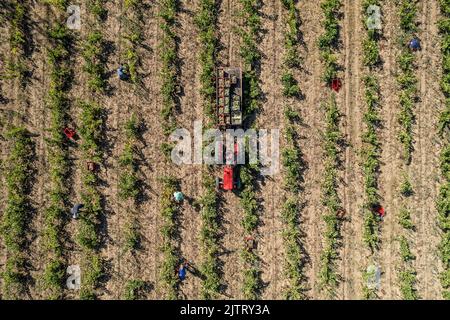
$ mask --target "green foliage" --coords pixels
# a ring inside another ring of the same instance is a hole
[[[203,261],[201,267],[201,272],[204,277],[201,294],[204,299],[211,299],[216,298],[219,292],[221,283],[220,281],[219,268],[220,268],[218,259],[219,251],[219,235],[220,233],[218,221],[219,217],[218,208],[218,196],[215,187],[215,181],[212,174],[209,170],[203,173],[203,180],[204,194],[200,201],[201,207],[201,211],[202,225],[200,233],[200,237],[202,244],[202,249]]]
[[[104,268],[103,263],[100,256],[91,252],[86,252],[85,255],[86,255],[83,259],[84,262],[82,266],[83,270],[84,270],[83,275],[81,278],[80,300],[94,300],[96,297],[95,290],[104,274]]]
[[[258,47],[262,27],[259,8],[260,8],[260,0],[239,0],[242,9],[239,13],[239,17],[243,23],[236,31],[239,35],[241,41],[240,52],[243,62],[244,80],[244,91],[243,95],[244,115],[251,115],[257,113],[259,109],[259,99],[261,94],[261,90],[259,84],[259,66],[261,58],[261,53]],[[242,189],[240,192],[240,201],[244,211],[244,216],[241,222],[247,235],[256,232],[259,221],[258,211],[259,207],[255,190],[255,186],[254,177],[257,173],[257,169],[249,165],[245,165],[240,167],[240,177],[242,184]],[[253,251],[250,252],[245,250],[242,255],[244,263],[243,274],[244,272],[244,281],[242,285],[243,294],[245,299],[257,299],[260,293],[261,283],[257,254]]]
[[[285,298],[291,300],[304,299],[304,289],[303,282],[305,279],[303,273],[303,260],[302,247],[299,228],[300,204],[299,200],[303,178],[304,165],[302,153],[298,143],[298,123],[301,121],[299,112],[294,110],[292,106],[288,105],[284,109],[284,116],[286,124],[286,146],[282,150],[282,163],[284,170],[284,187],[289,193],[285,200],[282,210],[282,220],[285,227],[282,234],[284,243],[285,251],[284,268],[289,284],[285,292]],[[287,11],[285,35],[284,48],[285,46],[284,65],[284,69],[281,80],[283,87],[283,93],[285,97],[299,98],[302,94],[294,75],[294,71],[300,67],[301,63],[301,59],[298,51],[300,30],[299,29],[300,20],[295,0],[282,0],[282,4]]]
[[[285,244],[285,271],[289,280],[289,287],[286,293],[286,299],[295,300],[304,298],[302,282],[304,279],[300,237],[299,224],[299,216],[300,210],[298,197],[292,196],[286,200],[282,210],[282,218],[286,227],[282,234]]]
[[[6,79],[17,78],[23,85],[28,69],[25,60],[25,56],[28,44],[27,37],[25,33],[27,21],[27,15],[26,13],[29,8],[25,5],[26,1],[14,0],[10,2],[10,12],[7,13],[11,15],[10,20],[9,33],[9,43],[10,51],[9,56],[6,60],[5,69],[5,73],[1,76]]]
[[[83,50],[82,54],[85,61],[84,70],[88,73],[89,77],[88,82],[88,86],[91,90],[95,92],[102,93],[105,91],[107,86],[104,56],[105,56],[105,42],[103,39],[103,34],[99,31],[91,31],[87,36],[87,38],[83,45]]]
[[[178,259],[174,242],[176,238],[176,221],[178,212],[178,208],[176,204],[173,200],[173,194],[178,188],[179,181],[173,177],[169,176],[161,177],[162,187],[162,193],[160,197],[160,201],[162,225],[161,232],[163,240],[162,250],[164,258],[162,263],[160,276],[164,286],[166,299],[177,299],[178,295],[177,284],[177,279],[175,271],[178,266]]]
[[[107,10],[105,9],[105,5],[107,0],[87,0],[87,7],[90,13],[91,13],[95,16],[97,20],[101,21],[105,19],[107,15]]]
[[[102,263],[101,258],[97,253],[101,241],[99,233],[100,218],[103,213],[102,202],[102,197],[98,188],[99,182],[99,178],[96,172],[89,171],[83,163],[82,177],[83,189],[81,196],[81,200],[84,205],[79,221],[79,228],[77,236],[77,240],[83,251],[86,258],[86,262],[80,295],[80,299],[91,299],[95,298],[95,289],[102,274]],[[104,126],[104,121],[103,108],[95,103],[91,102],[79,102],[81,110],[79,133],[82,140],[80,147],[83,152],[83,159],[85,162],[90,161],[97,163],[101,162],[103,158],[103,150],[102,146]]]
[[[401,208],[399,212],[399,224],[404,228],[409,230],[413,230],[414,229],[414,225],[411,219],[411,215],[410,210],[409,210],[406,208]]]
[[[243,60],[244,76],[244,111],[245,115],[248,115],[258,111],[259,109],[258,101],[261,94],[261,90],[259,84],[258,66],[261,59],[261,54],[258,48],[258,43],[262,27],[259,9],[260,0],[239,0],[244,9],[240,13],[240,17],[244,22],[244,27],[239,28],[237,31],[241,38],[240,54]]]
[[[411,183],[406,174],[404,174],[403,181],[400,186],[400,192],[403,196],[408,197],[412,195],[413,193],[413,188]]]
[[[399,14],[400,18],[400,26],[405,33],[412,33],[416,31],[417,31],[417,13],[418,9],[417,6],[417,0],[401,0],[400,3],[400,10]]]
[[[219,43],[215,33],[217,22],[217,17],[218,11],[216,7],[216,0],[202,0],[200,3],[200,9],[195,19],[197,26],[199,29],[199,36],[201,45],[200,60],[202,68],[200,77],[201,83],[201,92],[204,98],[204,108],[205,113],[213,123],[215,121],[214,116],[215,112],[214,108],[215,88],[214,82],[215,60],[217,53]]]
[[[34,144],[27,129],[20,127],[14,127],[6,133],[10,148],[8,157],[4,164],[4,170],[6,181],[6,206],[2,215],[0,227],[0,235],[2,238],[5,249],[5,255],[6,259],[4,272],[0,275],[3,279],[3,285],[2,292],[5,299],[18,299],[24,292],[25,288],[24,284],[28,273],[25,263],[26,232],[30,208],[29,189],[33,172],[32,165],[34,153]]]
[[[321,2],[321,6],[324,16],[324,20],[321,21],[325,31],[319,38],[318,44],[323,62],[325,67],[325,70],[322,76],[322,79],[328,86],[334,78],[336,78],[338,71],[337,57],[332,52],[337,49],[339,40],[339,21],[341,2],[340,0],[324,0]]]
[[[124,301],[125,300],[138,300],[141,296],[146,286],[146,282],[142,280],[134,279],[127,281],[124,291],[123,296]],[[127,0],[130,1],[137,1],[135,0]]]
[[[178,85],[177,72],[177,50],[175,30],[175,25],[176,13],[178,9],[178,0],[163,0],[159,6],[160,28],[162,32],[162,37],[159,46],[159,52],[162,63],[161,72],[160,71],[161,79],[162,109],[161,111],[163,131],[166,136],[170,135],[176,126],[175,115],[175,110],[177,102],[177,90]]]
[[[300,89],[296,80],[291,72],[285,72],[282,77],[283,93],[286,97],[298,97],[302,94],[301,93]]]
[[[50,138],[46,140],[49,152],[48,157],[50,176],[50,186],[48,198],[49,203],[44,212],[43,249],[47,256],[43,277],[43,285],[46,291],[45,296],[52,299],[59,299],[62,295],[62,291],[65,286],[63,279],[65,269],[62,248],[62,234],[63,218],[67,213],[68,207],[67,202],[70,191],[67,184],[70,168],[69,152],[67,147],[67,143],[62,131],[68,124],[68,117],[69,101],[67,97],[67,92],[70,86],[71,76],[69,69],[70,59],[70,50],[72,38],[67,27],[61,24],[55,24],[47,33],[50,45],[47,51],[47,57],[50,73],[50,82],[46,104],[50,112],[50,121],[49,126]]]
[[[144,11],[144,2],[141,0],[126,0],[124,3],[125,11],[123,18],[125,31],[123,36],[124,42],[124,49],[122,55],[122,59],[128,68],[130,79],[133,84],[137,84],[141,81],[140,76],[139,69],[141,65],[141,61],[139,48],[142,46],[144,39],[144,33],[143,26],[145,22]]]
[[[415,288],[416,280],[416,272],[412,266],[410,262],[416,258],[411,252],[409,243],[405,236],[401,236],[399,240],[400,244],[400,256],[402,260],[407,266],[400,269],[399,273],[400,291],[404,300],[414,300],[419,299]]]
[[[374,75],[369,75],[364,78],[365,90],[365,100],[367,108],[364,114],[364,121],[366,128],[362,137],[364,143],[362,152],[364,180],[364,188],[366,197],[364,207],[364,228],[363,237],[364,241],[372,251],[378,249],[378,225],[379,217],[372,212],[371,208],[379,203],[378,187],[378,173],[380,164],[379,159],[381,151],[377,132],[379,124],[379,118],[378,109],[380,100],[378,79]]]
[[[323,251],[321,253],[321,260],[319,274],[319,282],[322,289],[326,289],[330,296],[334,296],[338,284],[339,278],[336,272],[336,261],[339,257],[338,253],[338,249],[340,234],[340,222],[337,216],[338,212],[341,208],[341,202],[338,193],[338,169],[340,161],[341,145],[342,138],[339,127],[339,122],[340,116],[334,93],[330,99],[330,101],[323,106],[325,109],[326,127],[324,135],[324,149],[325,165],[324,176],[322,186],[322,201],[327,211],[322,216],[325,223],[325,243]]]
[[[439,130],[443,140],[443,148],[440,159],[440,165],[444,182],[442,183],[436,203],[436,207],[438,212],[438,222],[442,232],[442,239],[439,247],[439,251],[444,270],[441,274],[441,282],[443,289],[443,295],[445,299],[450,299],[450,267],[450,170],[450,144],[447,136],[442,135],[447,130],[448,132],[448,117],[450,106],[450,78],[448,75],[450,72],[450,4],[448,0],[440,0],[441,11],[444,17],[438,23],[441,36],[441,49],[443,57],[442,67],[443,71],[441,83],[441,88],[445,97],[445,108],[441,114],[439,123],[440,127]]]
[[[411,269],[404,269],[399,272],[400,291],[404,300],[416,300],[419,298],[416,291],[415,286],[416,282],[417,282],[416,278],[416,274],[415,270]]]
[[[63,10],[67,7],[68,1],[66,0],[42,0],[43,2],[51,5],[55,7]]]

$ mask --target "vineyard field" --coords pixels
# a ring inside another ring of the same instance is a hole
[[[450,299],[450,66],[450,0],[79,0],[1,0],[0,15],[0,300],[85,299],[159,300],[164,299],[324,300],[380,299],[385,300]],[[263,131],[267,129],[270,164],[265,163],[261,148],[257,163],[250,163],[251,146],[232,142],[231,159],[242,149],[246,163],[202,163],[201,147],[213,140],[205,138],[208,132],[222,133],[227,129],[253,130],[259,134],[258,147],[263,148]],[[229,103],[233,121],[243,121],[238,125],[222,125],[220,99]],[[240,70],[243,75],[220,79],[219,70]],[[244,89],[221,93],[223,82],[233,88],[240,83]],[[189,161],[177,164],[174,155]],[[182,142],[186,148],[176,153]]]

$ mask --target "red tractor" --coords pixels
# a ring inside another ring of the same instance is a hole
[[[239,168],[237,163],[238,151],[238,145],[235,140],[234,147],[234,153],[233,151],[232,159],[228,158],[227,163],[224,167],[223,172],[223,178],[216,177],[216,185],[217,189],[220,189],[228,191],[236,190],[240,189],[241,182],[240,181]],[[220,144],[220,148],[225,154],[225,149]]]
[[[218,125],[221,130],[238,128],[242,127],[243,120],[242,103],[243,84],[242,71],[240,68],[218,68],[216,76],[216,113]],[[216,185],[218,189],[227,190],[236,190],[240,188],[239,165],[237,164],[238,148],[237,142],[235,140],[234,145],[233,159],[228,159],[223,169],[223,178],[216,178]],[[220,144],[220,152],[226,155],[225,148]]]

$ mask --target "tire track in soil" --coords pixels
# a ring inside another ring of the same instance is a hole
[[[398,224],[398,213],[401,207],[401,200],[398,187],[404,165],[400,157],[402,150],[398,138],[399,127],[398,122],[399,102],[398,97],[399,89],[395,78],[398,72],[397,57],[399,53],[398,46],[399,24],[398,9],[395,4],[387,4],[382,7],[384,39],[380,40],[380,55],[383,60],[383,67],[380,78],[381,107],[379,111],[383,126],[379,132],[382,144],[380,161],[379,190],[381,197],[381,201],[386,209],[387,215],[381,223],[381,246],[379,252],[379,262],[382,272],[379,299],[390,299],[399,298],[397,279],[399,247],[397,236],[403,232]]]
[[[242,298],[242,259],[240,255],[244,236],[244,230],[241,223],[243,211],[238,196],[231,192],[222,192],[219,193],[222,213],[222,221],[223,235],[221,241],[221,250],[220,257],[222,264],[222,282],[224,286],[221,298],[228,299],[238,299]],[[219,60],[218,65],[234,67],[242,67],[239,51],[240,45],[240,37],[234,32],[236,27],[242,23],[236,16],[239,11],[240,5],[239,0],[224,0],[221,4],[220,12],[218,18],[218,32],[219,40],[223,47],[218,56]],[[216,170],[216,177],[223,174],[223,169],[219,165]]]
[[[398,254],[398,244],[396,236],[401,232],[398,225],[397,214],[400,208],[400,199],[398,195],[399,176],[402,169],[402,161],[399,156],[401,152],[401,147],[398,142],[397,133],[398,133],[397,112],[392,106],[398,106],[398,97],[396,77],[397,70],[396,59],[398,52],[398,23],[397,8],[392,4],[387,4],[382,7],[383,35],[379,42],[380,54],[382,61],[381,69],[375,70],[374,72],[379,81],[380,89],[380,105],[379,112],[382,125],[378,133],[381,144],[380,171],[378,178],[378,186],[381,202],[388,213],[380,225],[379,235],[381,244],[379,250],[362,267],[361,271],[365,270],[369,262],[378,264],[382,270],[381,285],[377,295],[381,299],[392,299],[399,295],[395,286],[396,278],[396,258]]]
[[[179,16],[179,28],[177,33],[180,40],[179,47],[179,58],[181,62],[180,84],[182,88],[182,95],[180,101],[181,111],[177,116],[178,127],[187,129],[193,134],[193,124],[195,120],[202,120],[203,116],[203,106],[199,88],[201,87],[200,80],[199,52],[200,44],[198,38],[198,29],[195,23],[195,16],[199,8],[199,0],[192,1],[183,1]],[[182,257],[190,261],[194,268],[198,268],[201,263],[201,245],[200,241],[201,213],[188,201],[184,201],[181,211],[180,220],[180,229],[181,241],[180,248]],[[176,176],[180,178],[181,189],[187,199],[198,200],[202,195],[202,165],[197,164],[177,166],[173,164]],[[200,299],[201,279],[190,272],[180,287],[181,296],[189,299]]]
[[[442,299],[441,293],[442,289],[439,279],[439,274],[442,268],[437,250],[440,241],[435,204],[439,191],[439,163],[440,147],[437,132],[437,126],[439,111],[439,105],[444,99],[440,90],[439,73],[430,74],[430,70],[439,70],[441,57],[439,37],[436,23],[438,15],[438,5],[436,1],[422,1],[420,23],[422,50],[417,56],[420,75],[420,101],[416,106],[416,118],[415,147],[417,156],[413,158],[412,169],[418,177],[415,193],[413,197],[414,203],[413,210],[417,210],[414,221],[417,228],[417,255],[416,267],[418,274],[418,286],[419,296],[424,299]]]
[[[262,200],[261,207],[261,224],[259,228],[260,241],[258,243],[258,255],[261,259],[262,269],[262,280],[265,286],[262,292],[262,299],[282,299],[284,278],[283,271],[283,264],[279,262],[284,253],[284,245],[281,233],[284,227],[281,218],[282,199],[284,194],[282,176],[280,172],[275,175],[263,177],[261,187],[260,196]],[[284,38],[282,20],[283,13],[280,0],[270,0],[262,7],[262,28],[266,33],[260,45],[260,49],[263,55],[261,67],[261,89],[263,93],[262,111],[257,118],[258,128],[267,129],[278,128],[282,133],[284,128],[283,115],[283,104],[282,88],[280,83],[281,73],[280,64]]]
[[[359,153],[362,147],[361,135],[362,127],[362,111],[365,106],[362,96],[361,53],[361,38],[364,33],[361,13],[362,7],[360,1],[345,0],[344,7],[342,38],[344,47],[343,57],[344,61],[344,93],[338,95],[337,101],[342,114],[341,122],[347,145],[342,154],[342,160],[345,167],[341,176],[343,180],[339,194],[346,212],[347,220],[342,223],[342,249],[341,253],[342,265],[338,271],[342,278],[337,294],[338,299],[357,299],[360,291],[359,285],[361,265],[363,260],[362,235],[362,222],[361,209],[364,192],[362,188],[363,184]]]
[[[139,107],[142,111],[142,117],[148,129],[143,134],[145,145],[142,150],[142,154],[148,165],[141,167],[142,174],[144,178],[145,194],[148,200],[140,206],[140,219],[143,249],[138,254],[139,272],[149,281],[153,289],[149,294],[148,299],[163,299],[163,293],[159,284],[160,280],[160,269],[162,258],[161,247],[163,243],[161,232],[161,208],[159,200],[162,192],[162,186],[159,178],[170,172],[168,163],[160,148],[161,142],[166,140],[160,122],[161,117],[162,99],[160,90],[161,86],[161,62],[159,58],[160,52],[158,45],[161,41],[162,33],[159,26],[160,19],[157,15],[160,6],[155,3],[152,17],[147,20],[148,25],[145,37],[152,50],[151,58],[143,60],[144,70],[143,85],[146,93],[142,95],[143,100]]]
[[[319,61],[320,53],[317,44],[318,39],[323,30],[321,24],[322,12],[319,2],[307,1],[298,2],[299,15],[303,18],[301,25],[304,43],[302,48],[303,68],[300,73],[299,81],[305,97],[300,103],[300,111],[304,124],[301,130],[302,138],[299,142],[307,168],[304,173],[304,181],[302,199],[304,206],[300,215],[300,228],[303,239],[305,260],[304,268],[305,284],[309,298],[316,298],[311,289],[315,286],[317,254],[320,249],[316,247],[321,241],[317,241],[318,231],[317,223],[319,218],[318,214],[323,211],[321,199],[321,187],[320,182],[322,178],[323,166],[322,147],[322,134],[324,127],[323,114],[320,106],[323,101],[324,90],[328,90],[323,84],[321,78],[323,67]]]

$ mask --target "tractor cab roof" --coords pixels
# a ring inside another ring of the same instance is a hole
[[[233,171],[233,167],[231,166],[226,166],[224,167],[223,176],[223,189],[226,190],[233,190],[234,181],[233,180],[234,176]]]

